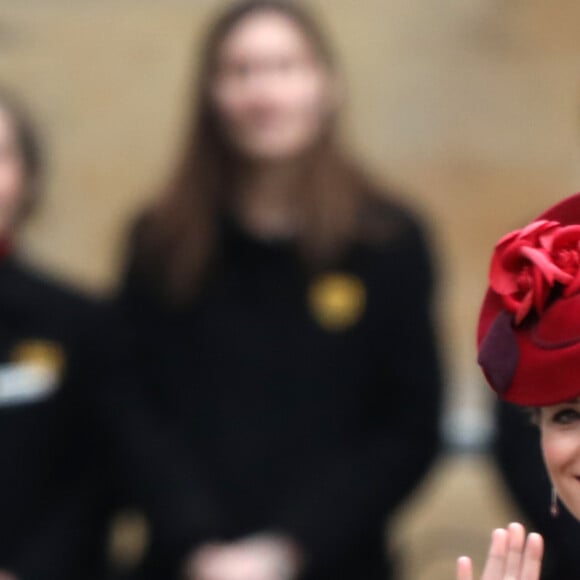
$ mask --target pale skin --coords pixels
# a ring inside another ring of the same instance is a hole
[[[580,398],[562,403],[541,407],[538,414],[538,422],[541,433],[541,442],[544,459],[550,478],[561,500],[575,517],[580,520]],[[487,560],[480,580],[540,580],[543,541],[541,535],[534,533],[527,534],[522,524],[514,523],[506,529],[498,529],[493,532]],[[470,557],[460,557],[457,562],[457,580],[475,580],[473,567]]]
[[[308,151],[337,109],[339,101],[338,80],[316,56],[308,41],[292,19],[274,11],[261,11],[247,16],[233,27],[220,48],[217,68],[210,91],[224,133],[244,161],[237,183],[235,206],[240,221],[259,237],[290,237],[296,232],[296,217],[293,213],[293,197],[298,189]]]
[[[15,226],[18,210],[22,201],[26,178],[21,153],[18,149],[12,121],[7,113],[0,104],[0,237],[10,236]]]
[[[240,222],[255,236],[261,238],[291,238],[299,225],[294,210],[293,196],[297,190],[309,151],[336,110],[339,99],[336,79],[315,54],[307,39],[292,19],[279,12],[268,10],[248,15],[234,26],[219,49],[217,68],[210,90],[223,132],[245,163],[238,176],[234,208]],[[214,542],[203,545],[192,552],[184,565],[184,575],[187,580],[292,580],[298,576],[302,567],[301,550],[291,538],[265,530],[257,534],[230,542]]]
[[[518,523],[512,523],[505,529],[498,529],[494,530],[484,570],[480,580],[539,580],[540,576],[543,551],[543,540],[539,534],[533,533],[526,535],[524,527]],[[470,557],[460,557],[457,562],[457,580],[475,580],[473,567]]]
[[[288,580],[295,577],[300,567],[300,557],[293,544],[289,539],[282,536],[261,534],[244,538],[234,542],[206,544],[194,552],[186,565],[185,574],[186,578],[209,580]]]

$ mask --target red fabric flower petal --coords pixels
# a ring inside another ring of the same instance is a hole
[[[532,235],[560,225],[559,222],[544,220],[538,220],[529,224],[520,230],[517,231],[519,238],[525,238],[532,237]]]
[[[560,247],[572,245],[577,247],[580,240],[580,225],[573,225],[571,226],[567,226],[560,228],[554,232],[553,237],[553,244],[552,251]]]
[[[515,314],[520,307],[522,300],[515,298],[514,295],[505,295],[501,297],[504,305],[507,310]]]
[[[563,294],[566,298],[580,291],[580,267],[576,273],[575,277],[571,283],[565,287]]]
[[[563,284],[569,284],[573,279],[573,277],[559,268],[553,263],[550,255],[545,250],[529,247],[523,247],[521,250],[522,254],[528,258],[533,264],[539,268],[551,287],[557,281]]]
[[[533,303],[533,291],[530,290],[524,297],[519,306],[515,314],[515,324],[518,325],[521,323],[531,310]]]
[[[524,260],[522,256],[522,249],[528,245],[524,240],[516,240],[506,245],[508,246],[493,254],[490,272],[490,285],[495,292],[501,295],[512,294],[519,290],[516,274],[524,264]]]
[[[565,297],[580,291],[580,224],[562,227],[558,221],[538,220],[519,230],[511,232],[500,239],[496,246],[491,262],[489,275],[491,289],[501,296],[506,309],[514,314],[515,324],[520,324],[533,308],[541,315],[545,309],[552,291],[556,284],[562,285]]]
[[[541,271],[537,268],[533,268],[533,292],[534,306],[539,314],[543,313],[551,288],[546,282]]]

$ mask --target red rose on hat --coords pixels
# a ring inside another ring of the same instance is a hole
[[[561,286],[564,296],[569,296],[580,290],[580,225],[561,226],[560,221],[538,220],[524,228],[510,233],[503,237],[496,246],[490,269],[490,285],[492,290],[500,296],[506,310],[513,313],[515,325],[519,325],[533,308],[541,316],[554,287]]]
[[[478,361],[490,385],[502,399],[521,405],[532,406],[550,405],[580,397],[580,193],[564,200],[550,208],[529,225],[503,237],[495,246],[490,271],[490,284],[481,308],[477,333],[478,349]]]

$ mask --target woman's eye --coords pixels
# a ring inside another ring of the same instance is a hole
[[[563,424],[563,425],[572,423],[580,420],[580,412],[574,409],[564,409],[557,412],[553,415],[552,420],[554,423]]]

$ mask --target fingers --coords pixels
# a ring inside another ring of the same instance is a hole
[[[482,580],[503,580],[503,576],[505,568],[508,549],[508,542],[509,540],[508,531],[504,529],[495,529],[492,534],[492,539],[482,578]]]
[[[526,534],[525,529],[520,523],[513,523],[508,526],[507,532],[508,536],[506,561],[504,575],[506,580],[520,580],[520,572],[522,565],[523,555],[526,542]]]
[[[521,524],[511,523],[507,529],[498,529],[494,530],[483,574],[481,580],[539,580],[543,553],[543,538],[538,534],[532,533],[526,538],[525,528]],[[460,558],[457,563],[457,580],[473,580],[473,573],[471,561],[467,558]]]
[[[457,561],[456,573],[457,572],[456,580],[473,580],[473,568],[471,560],[469,557],[461,557]]]
[[[539,580],[541,572],[541,568],[543,553],[543,539],[541,535],[532,532],[528,537],[526,544],[521,571],[520,580]]]

